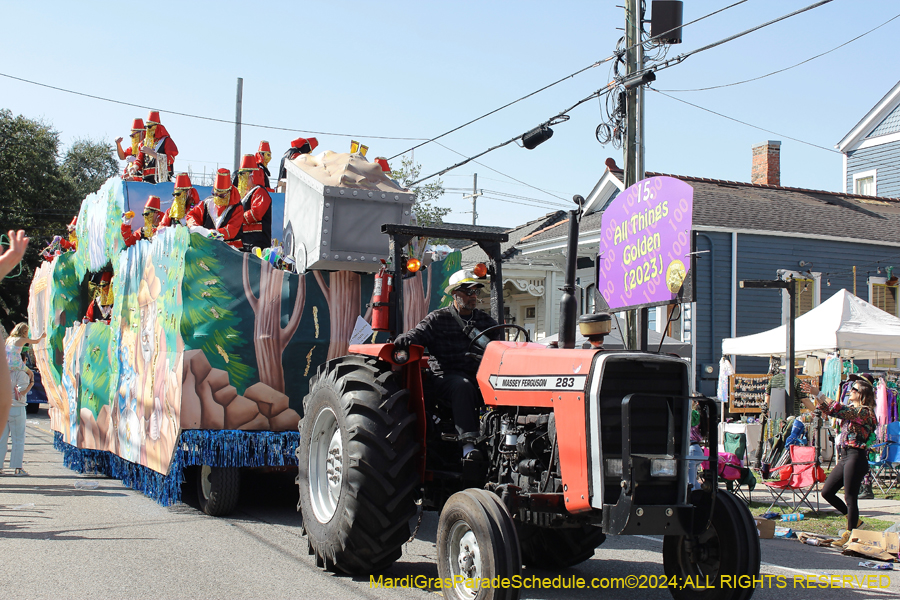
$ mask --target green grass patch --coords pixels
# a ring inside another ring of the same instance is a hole
[[[791,527],[795,532],[802,531],[838,537],[846,527],[846,517],[836,511],[823,509],[818,512],[808,511],[802,511],[805,519],[798,521],[783,522],[779,519],[775,519],[776,526]],[[893,522],[862,516],[865,523],[863,529],[874,531],[882,531],[891,526]],[[769,503],[751,502],[749,506],[751,513],[755,516],[761,516],[769,506]],[[780,512],[777,506],[773,508],[773,512]]]

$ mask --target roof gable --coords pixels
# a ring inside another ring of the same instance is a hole
[[[855,149],[864,140],[894,132],[900,131],[900,127],[892,131],[875,134],[875,130],[885,123],[900,103],[900,82],[898,82],[835,146],[844,154]],[[894,125],[886,124],[885,129]]]

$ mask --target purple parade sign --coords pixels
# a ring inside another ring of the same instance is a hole
[[[693,301],[692,234],[693,187],[677,179],[661,176],[642,180],[621,192],[603,213],[598,268],[597,287],[611,310],[616,310]]]

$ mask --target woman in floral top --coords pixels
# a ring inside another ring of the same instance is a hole
[[[849,393],[850,405],[842,405],[839,400],[832,401],[822,394],[816,384],[803,383],[804,391],[815,397],[822,412],[841,421],[841,435],[843,455],[824,483],[821,494],[829,503],[843,514],[847,515],[847,531],[860,527],[858,504],[857,500],[861,483],[868,470],[867,441],[877,425],[875,413],[874,377],[870,374],[850,375],[852,383]],[[836,492],[843,486],[846,504],[838,498]],[[803,403],[812,410],[816,408],[810,400],[803,398]]]

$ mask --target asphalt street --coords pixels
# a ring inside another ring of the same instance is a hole
[[[370,578],[336,575],[319,570],[308,553],[296,507],[297,493],[291,476],[283,474],[250,474],[243,480],[241,504],[231,518],[211,518],[200,512],[190,492],[185,495],[185,503],[166,508],[110,478],[76,474],[63,466],[61,454],[53,449],[46,409],[28,417],[25,458],[30,477],[0,477],[0,547],[5,564],[0,574],[3,599],[225,598],[229,599],[286,598],[321,600],[327,598],[429,598],[441,592],[437,589],[372,588]],[[832,550],[802,545],[795,540],[762,540],[763,573],[769,582],[757,587],[754,598],[838,599],[900,597],[900,571],[874,571],[857,566],[860,559],[843,556]],[[607,539],[590,561],[563,571],[526,569],[522,575],[543,578],[582,578],[588,586],[630,576],[630,587],[599,589],[525,589],[521,598],[575,599],[670,598],[668,590],[649,587],[663,574],[660,536],[632,536]],[[403,558],[383,574],[384,578],[437,577],[435,545],[436,515],[426,512],[416,539],[405,546]],[[79,489],[74,485],[80,481],[98,482],[97,489]],[[886,505],[882,512],[897,514],[897,508]],[[874,582],[873,587],[859,587],[868,580]],[[843,585],[829,587],[842,578]]]

